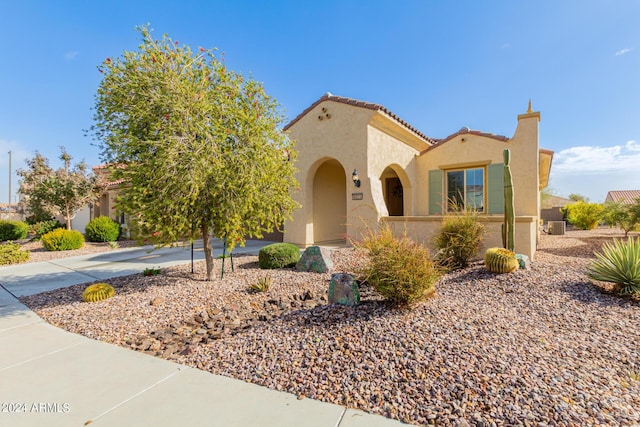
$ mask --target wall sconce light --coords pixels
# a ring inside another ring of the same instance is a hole
[[[352,180],[355,186],[359,188],[361,184],[361,182],[360,180],[356,169],[355,168],[352,174]]]

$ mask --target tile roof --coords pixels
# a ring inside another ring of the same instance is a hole
[[[636,199],[640,199],[640,190],[622,190],[620,191],[609,191],[606,197],[605,202],[611,201],[616,202],[621,202],[626,204],[630,204],[634,203]]]
[[[356,100],[351,98],[336,96],[330,93],[327,93],[307,108],[284,127],[283,130],[287,130],[320,103],[326,101],[332,101],[354,106],[368,109],[376,111],[381,111],[422,139],[429,144],[434,144],[436,140],[427,136],[415,128],[382,105],[363,101]]]
[[[435,140],[435,144],[420,153],[421,155],[428,151],[437,147],[455,138],[460,135],[475,135],[494,139],[505,142],[510,140],[508,137],[491,133],[483,132],[476,130],[472,130],[466,127],[462,127],[459,131],[448,136],[442,139]]]

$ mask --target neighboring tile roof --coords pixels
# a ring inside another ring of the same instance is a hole
[[[109,168],[114,166],[111,164],[101,164],[91,168],[103,179],[109,177],[107,173]],[[118,186],[125,182],[124,178],[112,181],[105,181],[101,183],[107,189],[113,188]],[[116,166],[117,168],[121,168],[125,167],[121,164]]]
[[[436,140],[427,136],[415,128],[395,114],[383,106],[381,105],[333,95],[331,93],[327,93],[319,99],[301,113],[284,127],[283,130],[287,130],[320,103],[326,101],[332,101],[354,106],[383,112],[400,124],[424,140],[429,144],[435,144]]]
[[[626,204],[630,204],[635,202],[635,200],[640,198],[640,190],[622,190],[620,191],[609,191],[606,197],[605,202],[610,201],[617,202],[621,202]]]
[[[459,131],[448,136],[442,139],[436,140],[436,143],[430,147],[424,150],[420,153],[421,155],[428,151],[437,147],[455,138],[460,135],[475,135],[494,139],[505,142],[510,140],[508,137],[491,133],[482,132],[477,130],[472,130],[466,127],[462,127]]]
[[[104,184],[107,189],[117,187],[126,181],[123,179],[119,179],[119,180],[107,182],[105,183]]]

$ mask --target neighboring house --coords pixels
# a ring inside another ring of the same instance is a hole
[[[388,221],[398,233],[404,229],[414,240],[430,243],[441,225],[443,215],[452,208],[446,200],[455,199],[477,210],[488,231],[485,237],[485,247],[502,246],[501,229],[504,217],[503,149],[510,149],[516,217],[515,251],[534,257],[539,236],[540,190],[547,186],[553,153],[538,147],[539,112],[528,111],[520,115],[514,135],[510,138],[463,128],[459,131],[441,140],[430,138],[416,129],[381,105],[340,97],[327,93],[305,110],[284,128],[296,142],[299,191],[292,194],[301,206],[284,226],[284,241],[304,247],[329,242],[344,242],[346,238],[358,239],[365,226],[373,227],[381,220]]]
[[[624,190],[620,191],[609,191],[605,199],[605,203],[610,202],[620,202],[624,204],[630,204],[635,203],[636,199],[640,199],[640,190]]]
[[[541,218],[544,225],[550,221],[560,221],[564,220],[564,215],[562,209],[568,205],[575,202],[574,200],[557,196],[550,196],[541,201]]]
[[[17,221],[15,220],[24,221],[24,212],[22,208],[19,204],[11,203],[13,204],[0,203],[0,220],[6,220]]]
[[[116,209],[116,199],[124,180],[112,181],[110,177],[109,165],[104,164],[93,167],[93,171],[99,179],[104,188],[102,193],[96,202],[90,208],[90,220],[99,216],[107,216],[119,223],[123,230],[123,237],[129,238],[129,217]]]

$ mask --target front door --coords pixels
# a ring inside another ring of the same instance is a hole
[[[387,178],[385,182],[386,186],[386,202],[389,216],[403,216],[403,188],[400,180],[397,176],[393,178]]]

